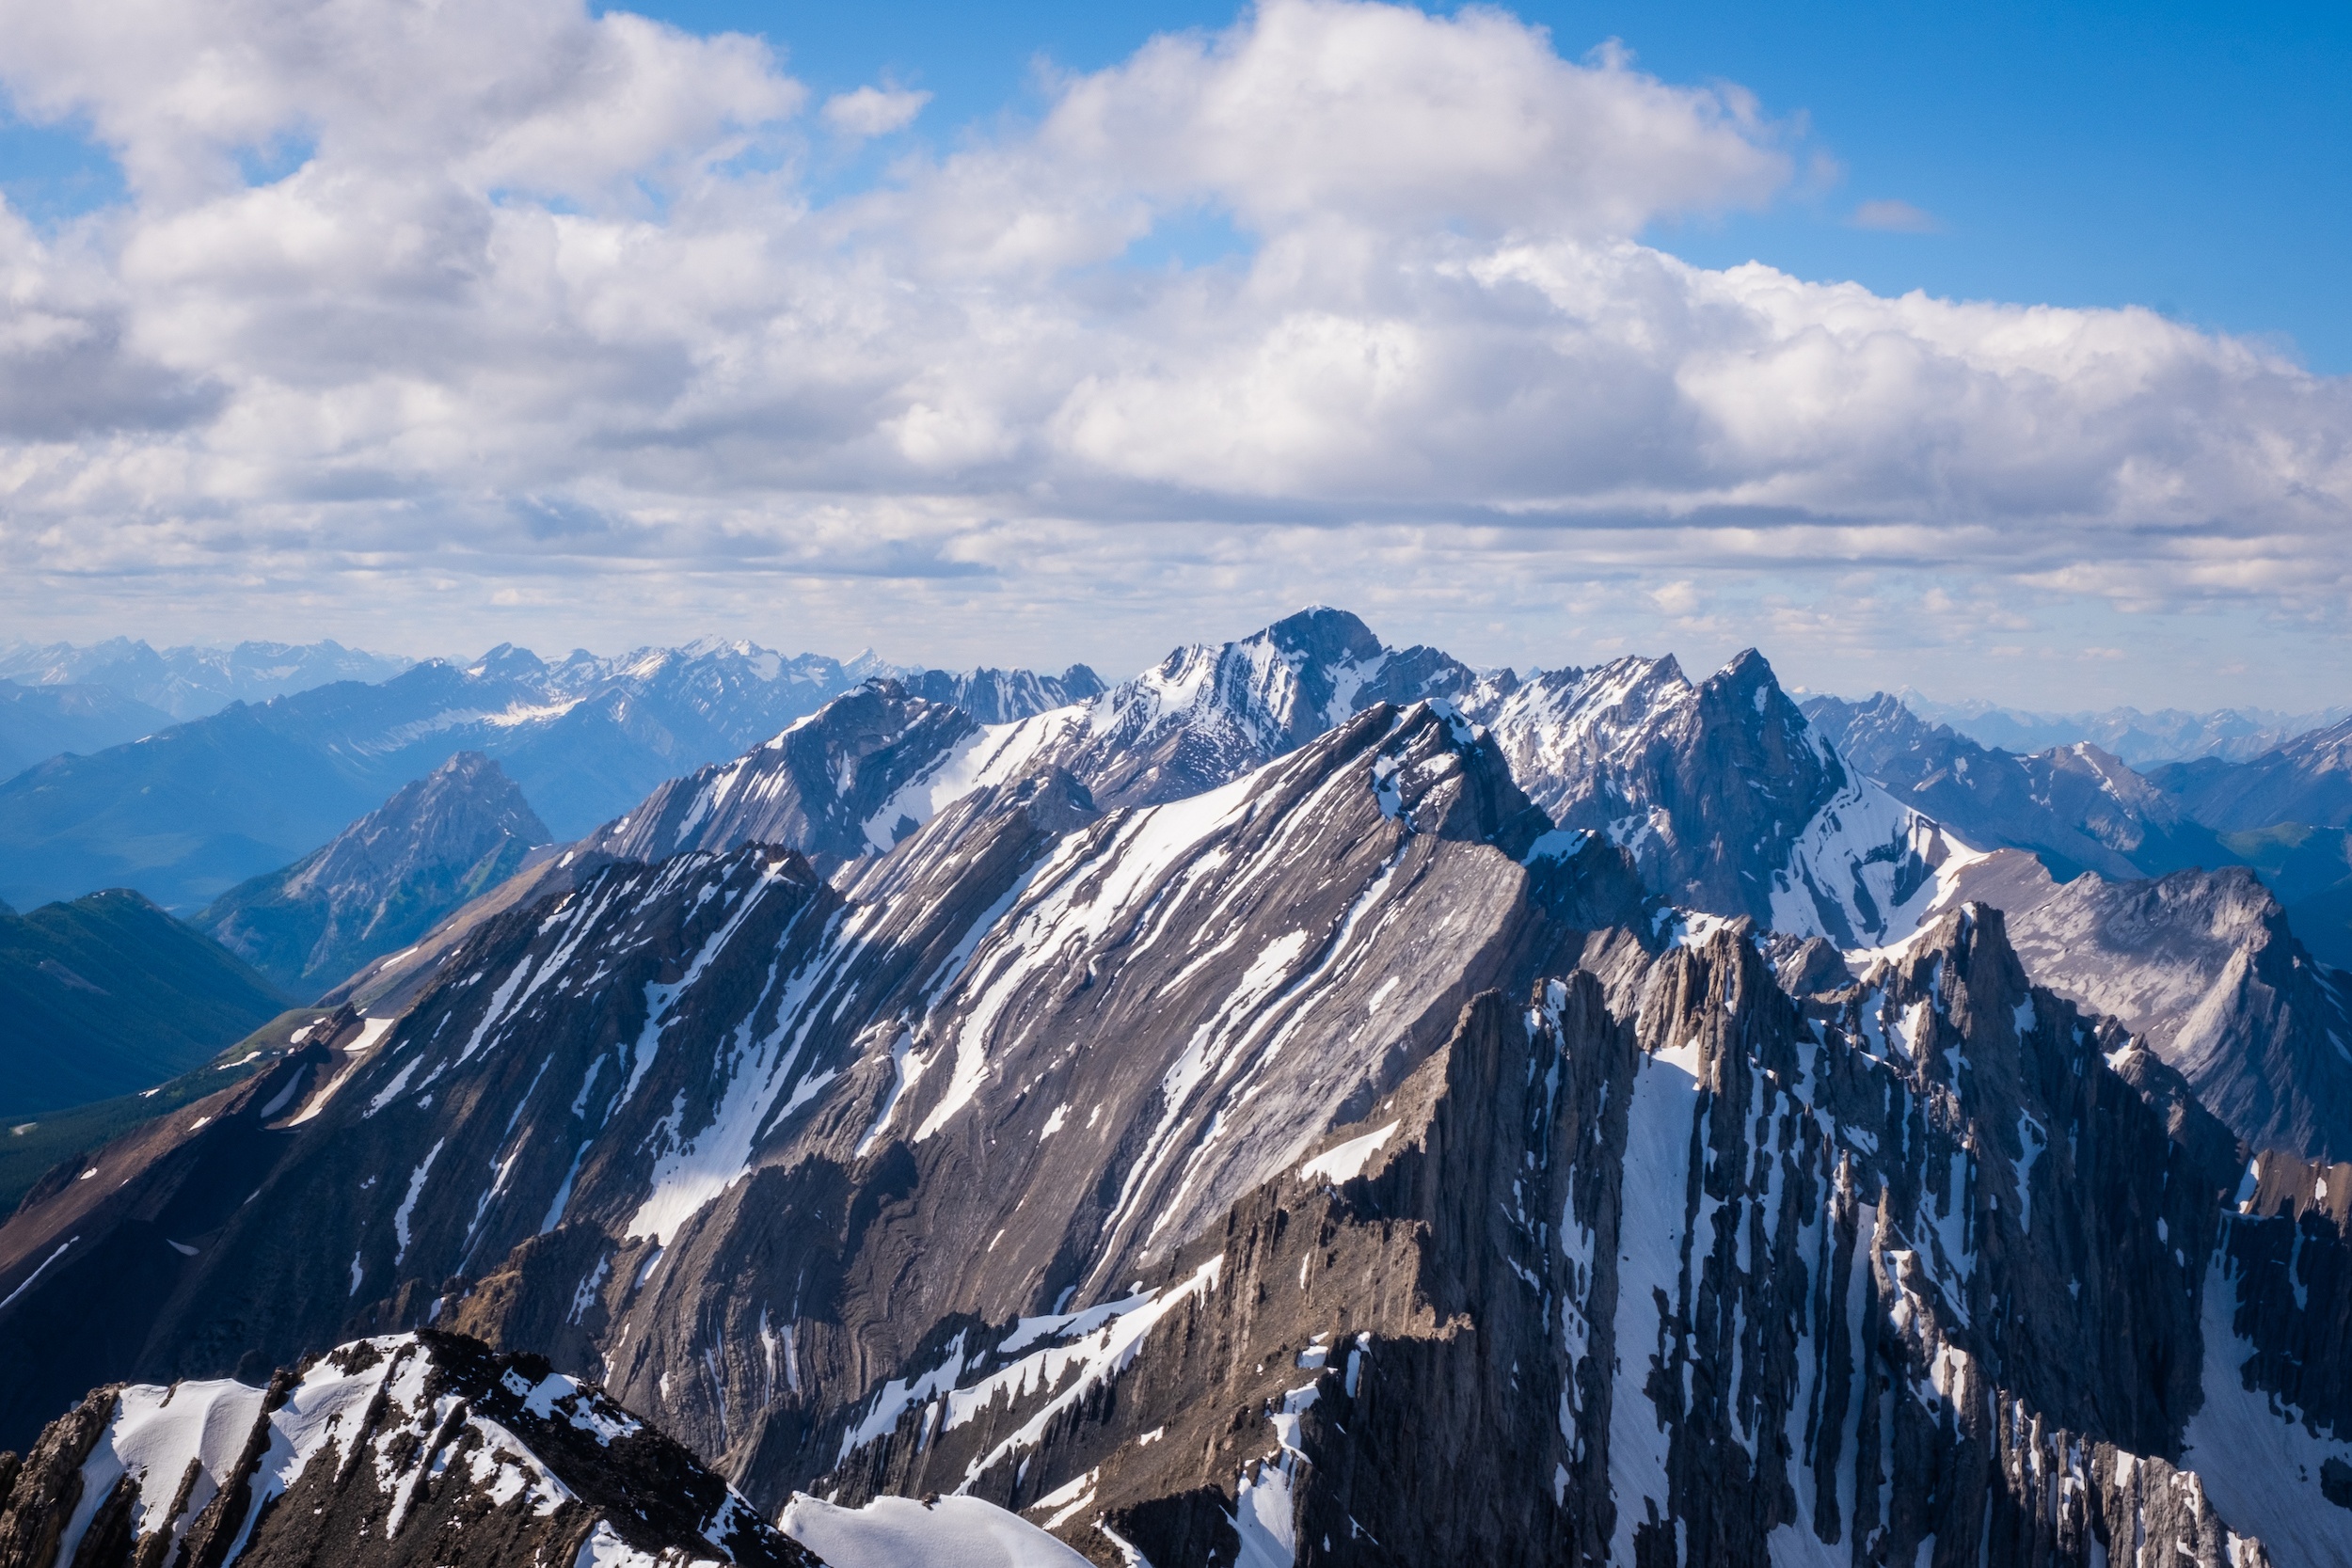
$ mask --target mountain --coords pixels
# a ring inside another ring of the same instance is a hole
[[[2352,975],[2317,961],[2298,940],[2280,903],[2247,867],[2188,871],[2117,883],[2091,872],[2060,885],[2035,863],[1972,865],[1960,879],[1963,896],[2003,908],[2019,958],[2034,979],[2087,1009],[2114,1019],[2184,1079],[2201,1102],[2252,1148],[2282,1150],[2324,1162],[2352,1161]]]
[[[199,1065],[278,1015],[289,1003],[267,980],[220,946],[132,891],[114,889],[21,914],[0,909],[0,1117],[24,1116],[140,1090]]]
[[[1483,674],[1430,647],[1390,648],[1352,613],[1315,607],[1232,643],[1179,647],[1156,667],[1091,699],[1013,721],[987,724],[906,683],[875,683],[739,758],[671,782],[582,842],[597,853],[634,860],[761,842],[798,847],[826,867],[887,849],[953,800],[1012,778],[1055,769],[1075,783],[1096,807],[1152,804],[1194,797],[1294,751],[1372,705],[1433,699],[1491,729],[1519,784],[1565,829],[1592,832],[1629,847],[1652,892],[1695,910],[1750,916],[1856,945],[1900,936],[1941,896],[1938,868],[1966,858],[1966,847],[1842,768],[1753,650],[1696,686],[1670,659],[1627,659],[1588,671]]]
[[[1724,916],[1745,915],[1792,936],[1822,935],[1846,947],[1875,945],[1910,932],[1925,912],[1944,902],[1944,876],[1968,859],[1971,848],[1848,768],[1782,689],[1763,656],[1748,649],[1701,683],[1692,684],[1673,658],[1624,658],[1592,669],[1546,672],[1471,710],[1491,727],[1518,781],[1562,828],[1597,834],[1629,850],[1650,890],[1677,905]]]
[[[90,752],[137,738],[173,722],[168,715],[99,685],[24,686],[0,678],[0,778],[6,778],[40,760],[64,752]]]
[[[2310,731],[2338,724],[2352,715],[2352,708],[2339,707],[2306,713],[2231,708],[2199,712],[2167,708],[2150,714],[2130,706],[2063,714],[2028,712],[1982,702],[1938,703],[1907,687],[1893,694],[1907,707],[1933,723],[1943,723],[1987,747],[2025,754],[2088,742],[2137,768],[2210,756],[2232,761],[2249,760]]]
[[[94,1385],[263,1375],[352,1339],[435,1328],[546,1361],[674,1435],[766,1516],[942,1494],[995,1503],[1105,1563],[1531,1561],[2030,1564],[2128,1560],[2148,1541],[2206,1567],[2337,1562],[2352,1550],[2349,1171],[2246,1151],[2153,1053],[2026,975],[1997,910],[1952,908],[1836,990],[1788,996],[1747,922],[1675,914],[1605,836],[1558,830],[1517,782],[1497,731],[1424,702],[1377,705],[1224,784],[1153,807],[1110,807],[1065,768],[1012,777],[948,801],[891,848],[821,879],[797,851],[760,845],[609,865],[471,928],[410,1010],[311,1042],[225,1098],[94,1156],[0,1228],[0,1442],[27,1443]]]
[[[889,672],[903,677],[911,693],[930,702],[960,707],[981,724],[1008,723],[1097,696],[1105,689],[1099,676],[1084,664],[1073,664],[1059,677],[1041,676],[1027,671],[983,668],[962,673],[934,670]]]
[[[1815,696],[1803,705],[1808,717],[1856,768],[1885,786],[1899,800],[1932,816],[1979,847],[2018,847],[2037,853],[2062,879],[2091,869],[2114,879],[2157,876],[2186,867],[2229,864],[2237,860],[2210,829],[2191,818],[2176,800],[2115,756],[2084,741],[2023,757],[1983,746],[1947,726],[1927,723],[1895,696],[1881,692],[1865,704]]]
[[[578,652],[554,664],[503,644],[465,667],[432,660],[374,686],[345,681],[256,705],[241,705],[89,756],[53,757],[0,785],[0,895],[23,905],[105,885],[134,885],[168,908],[194,911],[249,879],[289,864],[323,845],[401,786],[427,775],[463,750],[493,756],[559,838],[573,838],[617,816],[665,781],[762,742],[858,682],[841,663],[813,655],[789,659],[745,642],[707,642],[604,659]],[[1000,680],[1009,694],[1031,683],[1050,696],[1059,688],[1015,672]]]
[[[2290,925],[2315,958],[2337,969],[2352,969],[2352,830],[2315,829],[2300,823],[2281,823],[2265,829],[2220,834],[2220,841],[2232,854],[2253,868],[2282,904]]]
[[[1030,705],[1072,691],[1015,672],[1017,682],[984,670],[977,687],[938,676],[873,680],[743,756],[670,782],[582,841],[583,847],[610,857],[653,861],[689,848],[722,850],[755,842],[797,847],[823,867],[886,850],[951,802],[1018,777],[1057,770],[1077,784],[1089,807],[1152,804],[1196,796],[1292,752],[1374,703],[1471,693],[1481,683],[1477,673],[1432,648],[1389,649],[1352,613],[1314,607],[1232,643],[1184,645],[1137,678],[1041,709]]]
[[[2246,762],[2227,762],[2211,758],[2157,768],[2149,774],[2153,784],[2179,800],[2182,809],[2198,821],[2222,832],[2252,832],[2286,822],[2327,828],[2352,827],[2352,718],[2326,729],[2311,732]]]
[[[377,682],[390,678],[414,662],[407,658],[343,647],[331,640],[300,645],[247,641],[231,647],[179,646],[156,650],[145,642],[118,637],[94,645],[11,643],[0,648],[0,678],[35,686],[81,685],[100,688],[124,700],[161,711],[172,720],[197,719],[237,702],[259,702],[340,681]]]
[[[189,922],[255,967],[288,994],[316,996],[382,955],[414,944],[453,910],[514,875],[530,850],[552,837],[500,765],[479,752],[460,752],[425,778],[402,787],[383,806],[354,822],[323,847],[282,870],[241,883]]]
[[[183,1562],[413,1564],[421,1568],[504,1568],[528,1562],[642,1563],[691,1560],[762,1568],[818,1568],[818,1560],[760,1518],[679,1445],[534,1356],[496,1355],[473,1341],[427,1331],[356,1341],[286,1370],[264,1388],[228,1382],[100,1388],[48,1430],[11,1477],[0,1477],[0,1564],[7,1568]]]

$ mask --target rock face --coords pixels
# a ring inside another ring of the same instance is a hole
[[[1904,803],[1943,822],[1977,848],[2015,847],[2033,851],[2064,879],[2089,869],[2117,879],[2160,875],[2192,866],[2219,866],[2240,859],[2180,804],[2117,757],[2086,741],[2022,756],[1986,747],[1945,725],[1926,723],[1894,697],[1881,692],[1865,705],[1815,696],[1804,705],[1808,716],[1856,769],[1880,783]]]
[[[2089,1008],[2117,1019],[2185,1080],[2201,1102],[2251,1147],[2329,1160],[2352,1159],[2352,976],[2314,961],[2296,940],[2279,903],[2248,869],[2233,867],[2213,873],[2187,870],[2158,879],[2117,883],[2090,874],[2063,884],[2024,881],[2002,896],[1971,887],[1969,894],[2007,904],[2019,954],[2035,978]]]
[[[1073,664],[1058,677],[1041,675],[1024,670],[1002,670],[983,667],[970,672],[923,671],[901,677],[911,693],[929,702],[960,707],[981,724],[1009,723],[1099,696],[1105,689],[1102,680],[1088,665]]]
[[[132,891],[111,890],[18,914],[0,910],[0,1116],[21,1120],[38,1113],[142,1090],[199,1065],[282,1011],[289,999],[238,958]]]
[[[1969,847],[1849,770],[1782,690],[1763,657],[1751,650],[1695,686],[1672,659],[1625,658],[1598,668],[1541,673],[1504,697],[1473,710],[1493,730],[1523,787],[1565,828],[1594,832],[1629,850],[1652,891],[1678,905],[1725,916],[1742,914],[1791,935],[1822,935],[1847,947],[1876,945],[1910,932],[1945,892],[1940,873],[1969,859]]]
[[[260,970],[291,995],[316,996],[381,956],[413,944],[451,911],[514,875],[530,850],[551,837],[518,789],[488,757],[462,752],[425,778],[405,786],[323,847],[282,870],[241,884],[196,916],[193,923]]]
[[[2151,782],[2178,798],[2184,809],[2197,820],[2219,831],[2256,830],[2285,821],[2323,827],[2352,827],[2352,718],[2301,736],[2256,758],[2234,763],[2210,758],[2152,769]]]
[[[2329,1562],[2352,1548],[2352,1513],[2327,1500],[2352,1413],[2336,1407],[2351,1280],[2339,1223],[2268,1214],[2235,1141],[2156,1057],[2027,977],[1997,911],[1957,909],[1851,984],[1793,949],[1782,967],[1813,990],[1793,1001],[1748,923],[1673,918],[1605,838],[1559,831],[1518,785],[1496,735],[1430,703],[1375,706],[1232,783],[1160,807],[1101,810],[1065,771],[1013,777],[950,802],[891,849],[822,879],[798,852],[759,846],[596,869],[564,895],[482,923],[381,1043],[290,1059],[252,1170],[175,1188],[219,1217],[92,1338],[73,1325],[99,1281],[0,1263],[0,1370],[38,1342],[54,1377],[213,1378],[434,1323],[607,1386],[772,1515],[803,1490],[836,1503],[957,1492],[1011,1510],[1103,1564],[1489,1561],[2090,1563],[2161,1540],[2197,1564]],[[67,1187],[28,1207],[0,1236],[133,1235]],[[1,1370],[0,1400],[24,1439],[67,1405]]]
[[[680,1446],[534,1355],[498,1355],[468,1338],[427,1331],[351,1342],[277,1375],[264,1389],[231,1381],[103,1387],[44,1433],[12,1481],[0,1478],[0,1568],[160,1568],[170,1563],[467,1568],[544,1563],[723,1562],[751,1568],[814,1568],[818,1560],[763,1520]]]
[[[2182,1421],[2200,1406],[2199,1296],[2232,1146],[2209,1121],[2169,1132],[2165,1117],[2104,1061],[2105,1035],[2024,978],[1992,912],[1962,912],[1826,1012],[1805,1017],[1737,930],[1663,956],[1629,990],[1627,1017],[1589,973],[1538,985],[1525,1008],[1487,992],[1464,1008],[1447,1043],[1359,1121],[1331,1130],[1317,1155],[1251,1194],[1107,1323],[1100,1312],[963,1332],[856,1410],[835,1475],[848,1494],[961,1487],[1044,1517],[1089,1518],[1152,1560],[1763,1562],[2082,1561],[2159,1538],[2201,1564],[2265,1560],[2176,1464]],[[2352,1543],[2352,1514],[2322,1539]]]

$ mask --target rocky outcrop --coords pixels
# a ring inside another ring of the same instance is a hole
[[[761,1519],[686,1450],[603,1396],[529,1355],[496,1355],[474,1340],[431,1331],[352,1342],[277,1374],[264,1388],[229,1381],[102,1388],[47,1430],[10,1485],[0,1485],[0,1568],[164,1568],[174,1563],[273,1568],[349,1563],[363,1568],[505,1568],[521,1563],[728,1563],[749,1568],[816,1568],[818,1560]]]

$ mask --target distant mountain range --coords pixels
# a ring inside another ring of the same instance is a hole
[[[234,703],[221,711],[93,754],[52,757],[0,785],[0,896],[25,905],[110,885],[134,885],[166,907],[191,911],[250,878],[289,865],[462,750],[494,756],[557,837],[574,838],[621,812],[668,779],[771,737],[872,673],[817,655],[788,658],[748,643],[707,642],[605,659],[579,653],[555,665],[503,644],[468,667],[430,660],[377,684],[344,681],[257,704]],[[976,678],[996,703],[1059,702],[1100,689],[1091,673],[1078,667],[1055,679],[981,671]]]
[[[236,702],[261,702],[338,681],[379,682],[416,663],[412,658],[343,647],[331,640],[300,645],[247,641],[230,647],[182,645],[157,650],[146,642],[119,637],[94,644],[11,642],[0,647],[0,678],[33,687],[68,685],[98,688],[179,721],[203,717]]]
[[[1806,714],[1838,751],[1904,802],[1934,817],[1974,847],[2031,850],[2062,881],[2089,869],[2111,880],[2161,877],[2188,868],[2252,867],[2279,898],[2287,920],[2314,956],[2334,966],[2352,967],[2352,849],[2344,830],[2352,821],[2352,721],[2298,736],[2285,745],[2241,763],[2211,758],[2140,771],[2086,741],[2020,757],[1924,719],[1895,695],[1881,693],[1864,704],[1816,695],[1804,701]]]
[[[1906,687],[1893,695],[1921,718],[1947,725],[1984,745],[2024,754],[2088,742],[2135,767],[2208,757],[2242,762],[2283,745],[2304,733],[2340,723],[2352,716],[2352,705],[2302,713],[2232,708],[2197,712],[2170,708],[2150,713],[2127,706],[2063,714],[2020,710],[1981,701],[1938,702]]]
[[[20,1117],[143,1089],[198,1066],[283,1011],[291,1003],[262,975],[135,893],[117,889],[18,913],[0,906],[0,1118]]]
[[[91,752],[135,739],[168,726],[176,721],[163,711],[102,686],[75,684],[27,686],[0,678],[0,780],[61,752]]]

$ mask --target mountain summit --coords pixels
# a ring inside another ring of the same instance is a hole
[[[316,996],[377,957],[412,943],[454,908],[511,877],[531,848],[550,842],[550,833],[497,763],[478,752],[460,752],[431,774],[398,790],[383,806],[352,823],[326,845],[283,870],[244,882],[194,917],[193,922],[294,995]]]

